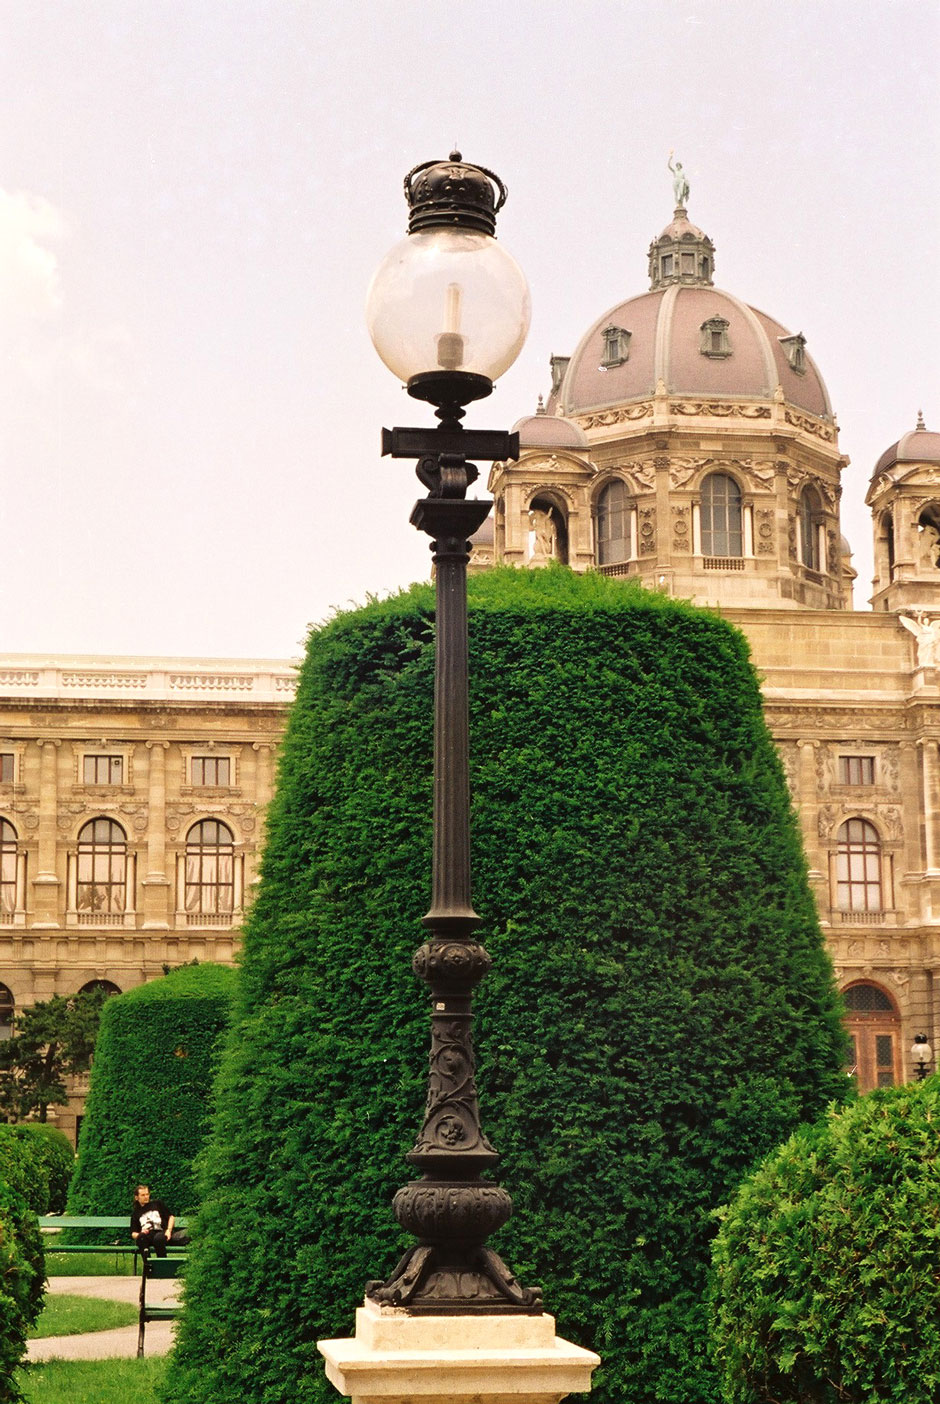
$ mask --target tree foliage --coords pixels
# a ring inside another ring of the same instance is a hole
[[[525,1283],[540,1284],[564,1334],[602,1353],[596,1399],[704,1404],[716,1396],[702,1302],[713,1213],[756,1159],[844,1089],[838,1008],[779,763],[762,719],[759,693],[742,637],[716,617],[603,578],[552,570],[491,572],[470,582],[471,712],[475,902],[495,968],[477,994],[479,1071],[484,1127],[504,1156],[499,1177],[515,1198],[515,1215],[492,1243]],[[431,592],[422,587],[336,619],[312,636],[284,747],[259,891],[246,933],[237,1014],[220,1075],[219,1110],[207,1163],[198,1235],[187,1276],[188,1308],[165,1396],[177,1404],[303,1404],[332,1398],[313,1344],[319,1337],[348,1334],[366,1279],[389,1274],[405,1242],[388,1209],[421,1117],[428,1036],[426,995],[409,970],[429,892],[433,643]]]
[[[69,1196],[69,1210],[78,1213],[115,1214],[130,1210],[133,1187],[144,1182],[178,1214],[194,1208],[193,1163],[208,1133],[210,1099],[220,1037],[229,1022],[236,972],[216,964],[187,965],[111,999],[104,1009],[81,1132],[78,1162]]]
[[[713,1329],[725,1400],[732,1404],[933,1404],[940,1395],[940,1077],[925,1082],[875,1092],[817,1126],[798,1131],[747,1179],[726,1211],[714,1246]]]
[[[67,1105],[66,1077],[88,1071],[94,1050],[101,1010],[109,993],[98,987],[68,996],[57,995],[27,1007],[17,1018],[13,1037],[0,1043],[0,1119],[15,1121],[22,1120],[38,1112],[39,1121],[46,1122],[49,1105]]]
[[[75,1154],[70,1141],[62,1132],[46,1123],[28,1122],[12,1125],[0,1123],[0,1179],[16,1184],[29,1209],[39,1215],[62,1212],[65,1207],[67,1192],[74,1166]]]

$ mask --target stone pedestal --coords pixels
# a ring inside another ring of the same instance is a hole
[[[479,1404],[556,1404],[568,1394],[589,1391],[598,1355],[556,1337],[554,1318],[549,1315],[499,1314],[409,1316],[402,1308],[380,1306],[368,1299],[356,1313],[356,1337],[318,1342],[330,1383],[357,1404],[457,1404],[463,1400]]]

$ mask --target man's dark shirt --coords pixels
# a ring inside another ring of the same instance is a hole
[[[131,1233],[150,1232],[166,1229],[170,1216],[170,1212],[165,1204],[161,1200],[151,1199],[145,1206],[135,1203],[132,1209],[130,1224]]]

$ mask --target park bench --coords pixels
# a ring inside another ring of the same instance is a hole
[[[146,1324],[151,1321],[172,1320],[180,1314],[181,1308],[178,1303],[155,1306],[147,1302],[147,1283],[154,1280],[167,1280],[176,1278],[182,1270],[186,1257],[185,1251],[173,1253],[171,1249],[166,1258],[159,1258],[152,1253],[145,1251],[141,1254],[143,1266],[139,1299],[139,1326],[137,1352],[138,1359],[143,1357]]]
[[[130,1214],[121,1216],[63,1215],[47,1215],[39,1217],[39,1228],[45,1234],[64,1232],[68,1237],[68,1230],[119,1230],[125,1242],[88,1244],[82,1243],[56,1242],[50,1245],[46,1251],[52,1253],[98,1254],[106,1253],[113,1254],[118,1258],[133,1254],[134,1271],[136,1276],[138,1256],[142,1256],[134,1242],[128,1242]],[[176,1228],[185,1228],[186,1219],[176,1220]]]

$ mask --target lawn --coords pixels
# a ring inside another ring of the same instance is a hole
[[[133,1255],[83,1254],[70,1254],[56,1251],[46,1246],[45,1254],[47,1277],[67,1276],[134,1276]]]
[[[111,1359],[102,1361],[54,1361],[22,1367],[17,1379],[27,1404],[156,1404],[156,1392],[163,1377],[166,1362],[163,1357],[151,1357],[140,1360]]]
[[[47,1295],[44,1307],[36,1327],[29,1332],[30,1339],[39,1339],[71,1335],[114,1328],[134,1324],[138,1320],[139,1310],[135,1304],[67,1294]]]

